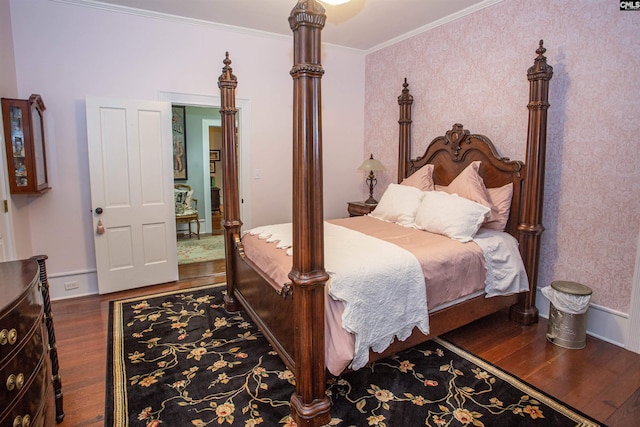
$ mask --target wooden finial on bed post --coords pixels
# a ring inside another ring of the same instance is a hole
[[[409,92],[407,79],[405,76],[402,92],[398,99],[398,103],[400,107],[399,120],[399,148],[398,179],[398,183],[401,183],[403,179],[407,177],[408,173],[407,168],[411,158],[411,125],[412,121],[411,114],[411,110],[413,101],[413,97]]]
[[[226,52],[222,72],[218,80],[218,85],[221,95],[221,106],[220,111],[222,123],[222,157],[224,177],[223,193],[224,197],[224,219],[223,223],[225,236],[225,255],[227,290],[225,297],[225,308],[229,311],[238,311],[240,306],[235,298],[233,291],[236,279],[235,274],[236,269],[234,265],[235,259],[234,255],[235,237],[240,235],[242,223],[240,219],[240,209],[238,183],[238,168],[236,138],[236,117],[237,109],[235,105],[235,90],[237,86],[237,78],[233,74],[229,57],[229,52]]]
[[[534,64],[527,72],[528,79],[530,83],[529,115],[524,183],[524,196],[521,204],[520,217],[518,228],[520,235],[520,250],[529,280],[530,290],[521,299],[520,303],[511,307],[510,315],[511,319],[527,325],[538,321],[538,310],[535,304],[538,275],[541,233],[545,230],[542,221],[545,161],[546,151],[547,119],[549,83],[553,74],[553,68],[547,64],[542,40],[540,40]]]
[[[296,389],[290,400],[291,414],[297,426],[318,427],[329,423],[331,403],[326,394],[326,371],[324,353],[324,287],[329,277],[324,268],[324,256],[322,136],[320,94],[320,82],[324,71],[321,64],[321,31],[324,26],[326,18],[324,7],[315,0],[299,0],[289,16],[289,23],[293,33],[293,66],[290,72],[293,79],[293,246],[293,265],[288,277],[292,280],[294,312],[294,357]]]

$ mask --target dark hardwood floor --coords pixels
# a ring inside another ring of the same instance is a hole
[[[640,425],[640,355],[588,336],[586,348],[579,350],[563,349],[547,342],[545,338],[547,323],[544,318],[536,325],[525,327],[509,321],[507,313],[499,313],[447,334],[445,338],[508,371],[551,395],[560,399],[584,413],[610,426],[628,427]],[[106,362],[106,349],[109,301],[134,296],[213,283],[224,282],[224,261],[180,266],[180,281],[103,296],[92,296],[68,300],[53,301],[52,305],[63,390],[65,419],[61,425],[75,427],[104,426],[104,413]]]
[[[541,318],[538,324],[526,327],[508,320],[508,313],[498,313],[451,332],[443,337],[518,377],[609,426],[628,427],[640,425],[640,355],[587,335],[585,348],[578,350],[561,348],[546,341],[547,320]]]

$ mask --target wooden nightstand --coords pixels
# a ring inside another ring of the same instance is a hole
[[[363,202],[348,202],[348,212],[350,217],[356,216],[360,216],[367,215],[375,209],[377,205],[370,205]]]

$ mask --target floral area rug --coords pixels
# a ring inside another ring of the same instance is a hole
[[[210,236],[203,236],[198,240],[197,238],[181,239],[177,240],[178,265],[192,263],[208,261],[220,259],[225,259],[224,235],[212,235]]]
[[[295,390],[295,379],[251,321],[243,313],[229,314],[223,308],[224,285],[209,285],[187,290],[111,302],[110,311],[105,426],[165,426],[295,426],[289,415],[289,398]],[[328,379],[328,392],[333,404],[331,426],[596,426],[600,424],[488,363],[443,340],[433,340],[340,377]]]

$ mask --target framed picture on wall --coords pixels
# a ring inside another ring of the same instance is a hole
[[[186,133],[185,110],[185,106],[172,106],[172,122],[173,144],[173,162],[174,180],[187,180],[187,156]]]
[[[211,174],[215,174],[216,172],[215,162],[210,162],[210,172]]]
[[[217,149],[213,149],[215,150],[210,150],[210,162],[216,162],[221,160],[221,150]]]

